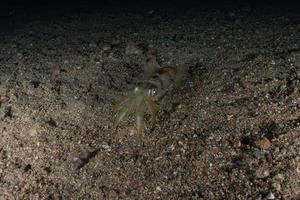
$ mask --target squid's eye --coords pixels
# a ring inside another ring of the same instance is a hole
[[[149,91],[149,96],[153,96],[157,93],[157,89],[156,88],[153,88],[149,89],[148,93]]]

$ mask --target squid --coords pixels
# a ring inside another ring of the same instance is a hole
[[[139,134],[143,133],[145,126],[145,117],[146,113],[150,113],[151,124],[153,128],[156,123],[159,110],[159,103],[165,95],[173,86],[177,84],[180,78],[179,74],[177,69],[173,67],[159,67],[156,60],[152,60],[151,68],[146,74],[147,79],[138,86],[136,86],[129,96],[125,97],[119,97],[116,101],[113,107],[113,124],[114,128],[117,128],[121,121],[129,115],[135,116],[136,125],[135,128],[136,132]]]

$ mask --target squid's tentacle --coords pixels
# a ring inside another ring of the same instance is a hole
[[[140,93],[137,98],[136,103],[136,125],[137,133],[140,134],[143,132],[144,126],[144,115],[146,110],[145,93]]]
[[[158,106],[155,102],[150,99],[148,99],[147,102],[148,108],[150,112],[151,116],[151,123],[153,127],[155,125],[157,120]]]
[[[115,115],[114,124],[113,122],[113,127],[116,128],[121,121],[122,121],[128,112],[129,111],[128,108],[123,108],[125,109],[122,109],[119,113]]]
[[[131,97],[124,98],[126,97],[121,97],[119,101],[118,101],[113,109],[114,115],[114,123],[113,127],[116,128],[121,121],[128,115],[133,108],[135,103],[135,96],[133,95],[129,96]]]
[[[112,109],[113,115],[115,115],[119,109],[122,104],[125,104],[123,103],[127,101],[126,100],[125,96],[120,96],[120,98],[119,96],[113,105]]]
[[[144,122],[145,106],[145,102],[143,102],[138,108],[136,114],[136,125],[137,133],[140,134],[141,134],[144,129]]]

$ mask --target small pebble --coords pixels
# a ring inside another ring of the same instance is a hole
[[[97,47],[96,43],[92,43],[94,42],[90,43],[89,42],[89,47],[93,48]]]
[[[1,95],[0,96],[0,103],[4,102],[6,99],[6,97]]]
[[[271,60],[270,64],[273,65],[275,65],[277,63],[273,60]]]
[[[261,139],[257,141],[256,140],[256,144],[260,149],[265,150],[269,149],[271,145],[271,144],[270,140],[265,137]]]
[[[241,148],[242,144],[241,141],[237,141],[233,143],[234,148],[237,148],[235,149]]]
[[[32,137],[34,137],[38,135],[38,128],[39,127],[36,126],[32,127],[29,131],[29,135]]]
[[[272,185],[274,189],[278,190],[276,191],[281,191],[281,184],[277,182],[274,182]]]
[[[102,48],[103,51],[110,51],[111,50],[111,46],[109,45],[104,45]]]
[[[23,56],[23,54],[21,53],[17,53],[17,57],[22,58]]]
[[[275,199],[275,195],[271,192],[271,194],[270,192],[267,198],[268,200],[272,200]]]
[[[126,55],[140,55],[142,54],[142,50],[133,43],[131,42],[129,42],[126,47],[125,52]]]
[[[269,169],[264,167],[262,167],[258,168],[255,172],[255,176],[260,179],[268,177],[270,174],[270,173]]]
[[[102,147],[105,151],[110,152],[111,152],[112,149],[111,148],[108,144],[103,144]]]
[[[284,175],[282,174],[276,174],[278,175],[274,176],[274,179],[281,182],[282,181],[284,180]]]
[[[8,104],[7,104],[3,106],[3,117],[6,118],[12,118],[13,117],[12,114],[12,105]]]

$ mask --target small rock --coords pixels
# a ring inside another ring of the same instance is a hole
[[[29,135],[32,137],[33,137],[37,136],[39,131],[38,130],[38,126],[36,126],[32,127],[29,131]]]
[[[275,195],[271,192],[271,194],[270,192],[267,198],[268,200],[272,200],[275,199]]]
[[[51,117],[47,119],[46,118],[45,123],[52,127],[57,127],[57,125],[56,121],[52,118]]]
[[[85,166],[90,160],[91,158],[95,157],[95,156],[99,150],[100,149],[97,149],[93,151],[84,150],[86,151],[81,151],[79,154],[79,155],[73,157],[72,160],[73,169],[78,170]]]
[[[281,184],[277,182],[274,182],[272,185],[274,189],[278,190],[276,191],[281,191]]]
[[[242,144],[241,141],[236,141],[233,143],[233,147],[237,149],[240,148],[241,148]]]
[[[108,144],[103,144],[102,147],[105,151],[110,152],[111,152],[112,149],[111,148]]]
[[[282,174],[278,174],[274,176],[274,180],[279,181],[277,182],[282,182],[284,179],[284,175]]]
[[[3,113],[3,117],[6,118],[12,118],[13,117],[12,112],[12,105],[8,104],[6,104],[5,106],[4,104]]]
[[[131,42],[129,42],[126,47],[125,52],[126,55],[140,55],[142,54],[142,50],[133,43]]]
[[[258,168],[255,172],[255,176],[260,179],[268,177],[270,174],[270,173],[269,169],[264,167],[262,167]]]
[[[276,63],[275,60],[271,60],[270,64],[273,65],[277,64]]]
[[[296,168],[296,172],[300,174],[300,163],[298,163]]]
[[[4,95],[0,95],[0,104],[6,100],[6,97]]]
[[[17,57],[20,58],[24,57],[23,56],[23,54],[21,53],[17,53]]]
[[[104,45],[102,48],[103,51],[110,51],[111,50],[111,46],[109,45]]]
[[[161,192],[162,191],[161,187],[157,186],[156,189],[157,191]]]
[[[256,140],[256,144],[260,149],[265,150],[269,149],[271,145],[271,144],[270,140],[265,137],[261,139],[257,141]]]
[[[90,44],[89,42],[89,47],[93,48],[97,47],[97,44],[93,42],[91,42]]]
[[[173,144],[169,147],[171,151],[174,151],[175,147]]]

